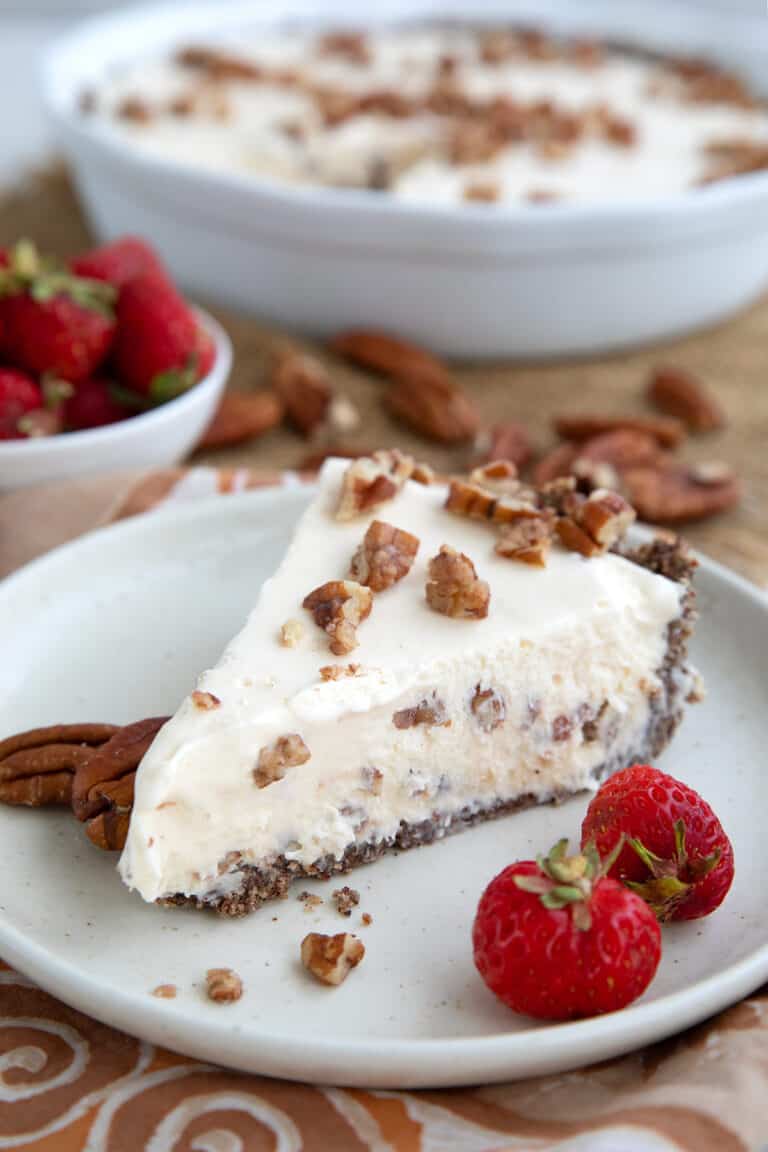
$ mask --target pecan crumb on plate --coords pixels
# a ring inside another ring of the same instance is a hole
[[[305,911],[309,911],[318,906],[322,905],[323,901],[321,897],[306,890],[298,893],[297,900],[303,904],[305,908]]]
[[[152,994],[154,997],[162,999],[172,999],[176,997],[177,993],[177,986],[171,983],[165,983],[157,986],[153,989]]]
[[[357,937],[348,933],[339,933],[332,936],[318,933],[310,933],[301,942],[301,960],[304,967],[319,981],[331,986],[338,986],[345,980],[351,970],[361,962],[365,953],[365,947]]]
[[[345,885],[341,888],[333,891],[332,895],[332,899],[339,914],[345,917],[350,917],[352,909],[358,905],[360,900],[360,896],[358,891]]]
[[[206,992],[209,999],[216,1003],[231,1003],[237,1001],[241,998],[243,990],[242,980],[236,972],[228,968],[211,968],[206,973]]]

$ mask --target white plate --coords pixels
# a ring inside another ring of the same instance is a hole
[[[663,964],[649,991],[637,1005],[612,1016],[560,1026],[540,1026],[510,1013],[487,991],[472,966],[469,925],[485,883],[508,862],[546,848],[560,836],[577,837],[585,799],[513,815],[426,848],[384,858],[354,874],[362,905],[348,922],[326,905],[308,914],[294,897],[236,922],[197,912],[149,906],[123,888],[111,859],[92,847],[69,815],[0,808],[0,955],[63,1000],[116,1027],[201,1058],[259,1073],[340,1084],[403,1087],[486,1082],[560,1070],[603,1059],[670,1034],[741,998],[768,978],[763,815],[768,808],[765,689],[768,678],[768,611],[760,594],[729,572],[705,561],[699,574],[702,617],[694,653],[709,683],[709,699],[691,712],[662,766],[696,785],[714,805],[735,843],[736,881],[727,902],[710,920],[665,929]],[[274,568],[307,496],[305,491],[274,490],[158,513],[92,535],[37,562],[0,586],[0,734],[44,723],[82,719],[123,722],[172,709],[243,621],[262,579]],[[307,978],[298,964],[299,941],[308,930],[338,931],[343,927],[360,932],[368,949],[363,964],[341,988],[331,991]],[[242,1001],[226,1008],[205,1001],[200,984],[207,967],[233,966],[245,981]],[[163,981],[178,985],[178,999],[159,1001],[149,991]],[[359,911],[372,913],[373,925],[359,928]],[[326,897],[335,884],[306,885]]]
[[[97,119],[84,119],[77,110],[79,94],[128,62],[190,42],[230,36],[283,21],[343,24],[394,20],[436,18],[542,23],[566,34],[603,36],[683,55],[703,54],[737,68],[764,88],[768,71],[768,30],[764,10],[750,17],[690,9],[671,0],[478,0],[370,0],[366,5],[345,0],[192,0],[188,3],[146,4],[100,15],[62,38],[47,58],[42,89],[57,145],[69,160],[92,225],[105,239],[129,230],[150,238],[189,290],[319,336],[357,325],[395,331],[444,353],[463,358],[546,357],[603,350],[656,339],[710,323],[744,306],[768,284],[768,173],[758,173],[650,202],[532,206],[420,205],[365,191],[281,186],[244,172],[208,170],[135,148]]]

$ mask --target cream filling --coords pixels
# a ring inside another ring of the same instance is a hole
[[[305,593],[327,580],[346,577],[350,559],[374,515],[342,524],[332,518],[346,461],[330,461],[322,472],[317,496],[304,515],[277,574],[263,586],[253,612],[216,667],[201,676],[198,687],[219,697],[220,707],[204,712],[187,699],[156,739],[139,769],[128,842],[119,866],[124,880],[148,900],[179,892],[199,896],[227,889],[232,853],[258,865],[282,854],[307,866],[329,853],[338,859],[350,844],[392,838],[400,825],[530,794],[539,799],[591,787],[593,769],[640,746],[649,720],[652,695],[662,689],[656,674],[666,650],[668,624],[681,613],[682,587],[613,555],[588,560],[555,546],[545,570],[533,569],[496,556],[492,530],[444,511],[445,488],[412,483],[374,514],[420,538],[419,554],[407,578],[375,597],[372,615],[358,629],[359,647],[347,658],[332,657],[324,634],[300,606]],[[489,617],[480,621],[455,620],[430,611],[424,599],[427,563],[445,542],[467,552],[492,590]],[[261,749],[290,733],[300,734],[312,757],[267,787],[257,788],[252,775]],[[398,728],[392,715],[435,696],[451,724]],[[503,700],[504,722],[488,731],[470,705],[477,690],[493,689]],[[287,619],[301,619],[307,631],[297,648],[281,647],[278,629]],[[320,666],[350,660],[361,665],[357,676],[321,681]],[[597,738],[587,741],[581,725],[599,714]]]
[[[579,144],[564,157],[546,159],[526,143],[511,144],[490,163],[457,167],[445,161],[435,146],[441,130],[434,116],[421,115],[399,120],[376,115],[358,117],[326,128],[310,98],[293,88],[228,82],[231,117],[222,121],[205,114],[185,119],[164,114],[141,126],[110,118],[110,123],[136,146],[195,167],[237,171],[288,184],[366,187],[377,164],[388,162],[395,176],[389,193],[404,200],[436,206],[462,201],[467,184],[490,181],[499,185],[502,202],[525,202],[532,192],[545,191],[571,201],[644,200],[686,190],[698,182],[705,170],[703,149],[712,139],[732,136],[768,140],[768,115],[762,110],[746,110],[724,105],[682,103],[673,96],[651,96],[648,91],[663,73],[658,62],[612,51],[598,67],[586,69],[564,60],[542,62],[519,58],[491,67],[478,58],[475,36],[454,28],[371,32],[372,63],[366,67],[317,53],[311,38],[300,33],[233,40],[230,49],[259,63],[279,67],[297,67],[316,83],[355,92],[377,88],[419,97],[433,86],[438,59],[447,53],[458,60],[457,83],[470,95],[483,100],[505,95],[521,101],[549,100],[575,113],[600,102],[638,126],[638,146],[626,149],[597,140]],[[144,59],[103,85],[101,108],[108,116],[126,95],[144,94],[150,102],[165,102],[188,89],[195,77],[170,61]],[[299,125],[305,135],[297,140],[285,135],[284,125]]]

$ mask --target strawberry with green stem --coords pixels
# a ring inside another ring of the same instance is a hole
[[[660,928],[652,912],[641,898],[608,876],[614,858],[602,861],[593,845],[579,855],[567,857],[567,840],[561,840],[546,857],[515,863],[500,873],[487,887],[479,903],[473,927],[474,963],[489,988],[513,1011],[542,1019],[563,1020],[592,1016],[620,1009],[641,995],[655,974],[661,954]]]
[[[636,765],[617,773],[604,783],[590,803],[582,827],[582,844],[595,841],[598,851],[605,852],[621,838],[624,846],[611,867],[610,875],[628,886],[646,901],[661,921],[698,919],[709,914],[723,902],[735,875],[732,845],[710,805],[692,788],[649,765]]]

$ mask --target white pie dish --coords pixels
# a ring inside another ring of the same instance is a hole
[[[220,324],[204,311],[196,310],[200,320],[213,340],[216,354],[213,366],[208,375],[179,397],[159,407],[107,426],[48,437],[0,442],[0,490],[52,483],[88,474],[124,469],[165,467],[176,463],[192,450],[214,415],[231,370],[232,346],[229,337]]]
[[[257,6],[247,0],[148,6],[94,19],[59,42],[46,60],[44,92],[56,139],[70,163],[91,222],[103,239],[129,230],[147,235],[189,289],[320,336],[356,324],[396,330],[447,354],[463,357],[553,356],[592,352],[653,340],[713,322],[745,305],[768,284],[768,173],[759,173],[651,203],[494,208],[480,205],[433,209],[363,192],[321,188],[291,189],[233,172],[209,172],[143,153],[106,127],[77,113],[77,95],[119,64],[198,38],[210,39],[239,27],[320,17],[312,0],[270,0]],[[755,84],[765,83],[768,33],[764,20],[701,11],[693,24],[690,9],[654,0],[618,5],[607,0],[584,0],[580,4],[485,1],[472,19],[529,19],[566,32],[591,33],[681,54],[702,53],[743,70]],[[396,2],[366,8],[366,20],[467,15],[459,0]],[[357,9],[346,0],[331,0],[322,10],[322,23],[354,22]]]
[[[425,849],[388,856],[348,877],[374,921],[368,928],[340,919],[328,904],[308,913],[294,897],[239,921],[145,904],[123,887],[111,860],[91,847],[69,815],[0,808],[0,865],[6,878],[0,910],[0,955],[55,995],[98,1018],[157,1043],[251,1072],[327,1083],[397,1087],[481,1083],[569,1069],[650,1043],[701,1020],[752,991],[768,978],[759,812],[768,800],[768,780],[762,770],[765,728],[762,686],[768,674],[768,613],[764,596],[733,574],[704,559],[698,574],[701,615],[692,655],[708,682],[709,698],[692,711],[659,765],[696,785],[714,805],[735,845],[736,879],[725,905],[708,920],[665,928],[662,968],[639,1003],[617,1014],[572,1024],[544,1027],[505,1011],[485,989],[472,966],[468,927],[481,889],[501,866],[578,832],[587,799],[581,796],[557,808],[539,807],[487,824]],[[56,720],[131,720],[172,710],[244,617],[259,580],[274,568],[309,494],[301,490],[272,490],[161,512],[90,535],[35,563],[0,585],[0,621],[7,657],[0,669],[0,735]],[[312,984],[298,964],[298,943],[306,931],[356,930],[368,948],[362,965],[339,990]],[[223,1009],[206,1001],[200,988],[206,968],[223,965],[237,969],[246,984],[242,1000]],[[149,994],[158,983],[176,983],[177,999],[160,1001]],[[305,885],[327,900],[334,883]]]

